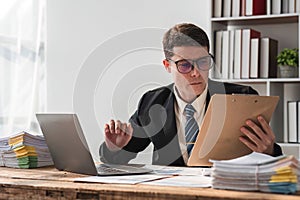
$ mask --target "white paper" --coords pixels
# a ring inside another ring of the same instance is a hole
[[[79,178],[74,179],[75,182],[86,182],[99,183],[118,184],[135,184],[150,181],[159,179],[169,177],[169,176],[153,174],[148,174],[144,175],[131,175],[113,176],[91,176]]]
[[[211,187],[212,185],[212,179],[211,177],[196,175],[198,176],[195,175],[191,176],[174,176],[167,178],[157,180],[149,182],[141,183],[144,184],[150,185],[169,186],[190,187],[202,187],[200,188]]]
[[[227,160],[222,160],[218,161],[216,160],[211,160],[209,161],[213,162],[228,164],[233,164],[250,165],[254,165],[263,164],[271,162],[273,162],[282,158],[284,156],[273,157],[266,154],[254,152],[252,152],[252,153],[245,156],[239,157],[235,159]]]
[[[151,165],[146,165],[145,167],[152,170],[154,174],[165,175],[192,175],[209,176],[211,173],[212,168],[202,167],[173,167],[169,166]]]

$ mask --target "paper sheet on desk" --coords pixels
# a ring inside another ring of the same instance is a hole
[[[212,185],[212,178],[210,177],[198,175],[194,175],[192,176],[174,176],[167,178],[141,183],[144,184],[150,185],[169,186],[188,187],[202,187],[200,188],[211,187]]]
[[[73,180],[76,182],[85,182],[98,183],[117,184],[136,184],[149,181],[155,180],[163,178],[170,177],[165,175],[149,174],[145,174],[147,175],[139,175],[113,176],[90,176],[81,178],[77,178]]]
[[[275,157],[265,154],[254,152],[244,156],[233,159],[227,160],[210,160],[210,162],[220,163],[240,165],[260,165],[274,162],[281,159],[286,157],[286,155],[279,156]]]
[[[161,175],[182,175],[186,176],[187,175],[191,175],[210,176],[212,169],[210,168],[204,167],[173,167],[169,166],[151,165],[145,165],[146,168],[153,170],[153,173]]]

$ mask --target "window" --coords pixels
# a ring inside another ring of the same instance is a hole
[[[46,23],[45,16],[46,4],[45,0],[5,0],[0,2],[0,137],[22,131],[38,132],[38,127],[35,118],[35,113],[45,111],[46,103],[46,80],[45,49]]]

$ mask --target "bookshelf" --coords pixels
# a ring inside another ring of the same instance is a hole
[[[220,2],[221,0],[211,0],[211,16],[210,20],[211,24],[211,31],[212,51],[215,55],[216,35],[216,31],[227,31],[239,29],[247,29],[251,28],[260,32],[262,37],[269,37],[278,40],[278,53],[285,48],[299,48],[300,44],[299,39],[300,35],[299,26],[299,13],[294,13],[272,14],[270,10],[265,12],[270,14],[245,16],[238,16],[214,17],[214,2],[216,1]],[[275,95],[280,96],[280,100],[272,119],[271,124],[276,136],[276,140],[284,149],[285,145],[289,148],[294,147],[299,149],[300,145],[299,143],[293,144],[287,144],[288,139],[287,138],[288,133],[287,122],[287,102],[300,100],[300,69],[297,78],[228,78],[215,77],[214,72],[210,73],[210,78],[217,81],[237,83],[251,86],[258,91],[260,95]],[[231,8],[236,1],[231,0]],[[225,2],[230,0],[222,0],[223,3]],[[270,0],[266,0],[267,4]]]

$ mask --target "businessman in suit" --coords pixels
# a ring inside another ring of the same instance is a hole
[[[205,32],[200,28],[193,24],[182,23],[184,24],[177,24],[166,32],[163,39],[163,48],[165,56],[163,63],[166,71],[172,75],[173,83],[169,85],[152,90],[145,93],[140,100],[137,110],[130,118],[129,123],[125,123],[118,120],[112,120],[104,126],[105,141],[100,147],[99,151],[101,160],[105,162],[125,164],[136,157],[137,153],[142,151],[152,142],[154,147],[152,159],[152,164],[165,165],[184,166],[187,162],[189,154],[189,142],[195,140],[204,115],[212,95],[217,93],[226,94],[258,94],[255,90],[250,87],[229,83],[224,83],[213,81],[208,78],[209,71],[214,65],[213,58],[209,51],[210,47],[208,38]],[[239,140],[253,151],[276,156],[282,154],[281,149],[275,142],[275,137],[271,128],[262,116],[258,116],[259,125],[248,119],[245,123],[247,127],[241,127],[240,131],[244,134]],[[187,133],[193,135],[187,140]],[[192,114],[188,113],[192,110]]]

